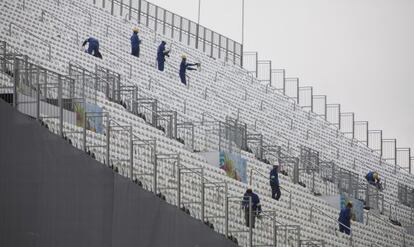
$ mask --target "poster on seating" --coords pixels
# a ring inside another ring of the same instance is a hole
[[[347,202],[351,201],[353,205],[352,210],[352,212],[355,217],[355,221],[362,223],[365,221],[363,221],[364,215],[364,206],[363,202],[357,199],[350,197],[343,193],[341,193],[340,196],[340,207],[341,209],[345,208]]]
[[[241,157],[242,156],[238,154],[221,151],[220,154],[219,163],[219,167],[225,171],[227,176],[244,183],[247,183],[247,171],[246,173],[247,168],[247,164],[246,160]]]
[[[217,167],[221,169],[225,172],[227,176],[243,183],[247,183],[247,161],[240,156],[242,155],[238,154],[230,153],[222,151],[219,152],[216,151],[212,152],[205,152],[201,153],[209,164],[213,166]]]
[[[92,118],[90,115],[87,119],[86,124],[86,129],[92,131],[96,133],[102,134],[103,132],[103,119],[102,108],[97,105],[86,102],[84,108],[82,103],[75,103],[74,106],[74,110],[76,114],[76,125],[83,128],[85,123],[84,119],[84,115],[85,111],[89,113],[94,113]]]

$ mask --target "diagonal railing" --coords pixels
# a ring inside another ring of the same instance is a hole
[[[341,222],[327,214],[327,213],[318,208],[314,206],[312,206],[310,207],[310,211],[309,220],[312,221],[313,219],[313,212],[315,211],[322,215],[341,226],[350,231],[349,237],[350,236],[349,242],[349,246],[353,247],[354,245],[353,237],[353,233],[350,227],[347,226]]]
[[[12,35],[13,26],[19,28],[23,30],[27,33],[39,40],[43,43],[48,47],[48,58],[49,62],[51,61],[51,57],[52,51],[50,42],[49,42],[38,36],[26,28],[23,27],[18,24],[14,23],[15,22],[10,22],[9,25],[9,36],[13,36]]]
[[[41,11],[41,17],[40,21],[43,22],[45,20],[45,16],[46,14],[48,15],[57,21],[62,24],[68,29],[74,32],[75,32],[76,36],[76,43],[78,46],[79,42],[79,32],[74,28],[70,25],[63,21],[59,18],[57,17],[53,14],[43,9]]]

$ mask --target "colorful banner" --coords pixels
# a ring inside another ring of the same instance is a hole
[[[93,116],[88,116],[87,118],[86,125],[86,129],[87,129],[96,133],[102,134],[103,132],[103,121],[102,108],[94,104],[89,103],[85,103],[85,107],[83,107],[83,104],[79,103],[75,103],[74,106],[74,110],[76,114],[76,125],[83,128],[84,126],[84,115],[86,109],[86,112],[94,112]]]
[[[228,176],[238,181],[245,183],[247,183],[247,164],[246,160],[241,157],[241,155],[220,151],[219,167],[222,169],[226,172],[227,176]]]
[[[365,221],[363,221],[364,217],[364,206],[363,202],[357,199],[350,197],[343,193],[341,193],[340,198],[340,209],[342,209],[346,207],[346,203],[350,201],[351,201],[353,205],[352,209],[352,213],[355,217],[355,221],[362,223]]]

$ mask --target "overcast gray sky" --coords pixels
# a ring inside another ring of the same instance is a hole
[[[329,103],[340,103],[343,111],[355,112],[357,120],[369,120],[370,129],[383,129],[384,138],[397,138],[398,147],[414,147],[414,1],[410,0],[245,0],[246,8],[245,25],[245,51],[258,51],[260,59],[272,61],[273,68],[285,68],[289,77],[299,77],[302,85],[313,86],[315,94],[327,94]],[[201,24],[237,41],[241,41],[241,0],[202,0]],[[149,1],[192,20],[197,20],[198,0],[151,0]]]

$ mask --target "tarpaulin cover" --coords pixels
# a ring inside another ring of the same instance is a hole
[[[173,206],[168,204],[131,182],[72,146],[60,137],[51,133],[36,121],[14,110],[10,105],[0,99],[0,246],[5,247],[106,247],[110,246],[186,247],[234,246],[231,242],[213,231],[199,221],[187,215]]]

